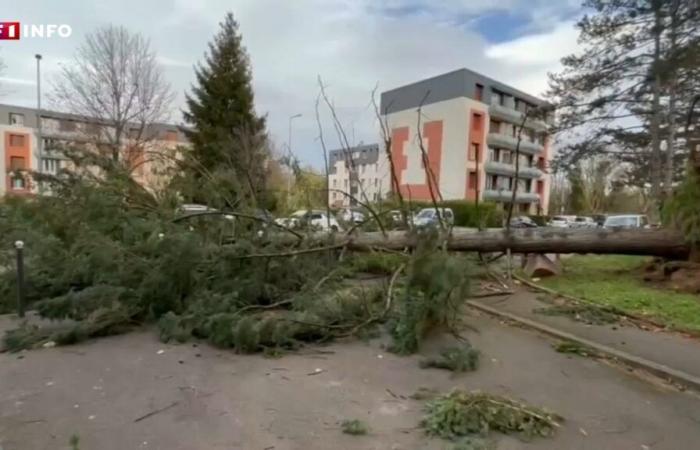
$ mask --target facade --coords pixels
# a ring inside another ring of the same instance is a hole
[[[382,93],[380,108],[392,136],[392,155],[401,193],[404,197],[423,201],[431,199],[431,188],[436,196],[448,200],[464,199],[494,202],[504,206],[511,202],[513,184],[515,180],[515,154],[517,143],[517,133],[526,110],[544,105],[543,101],[492,79],[466,69],[461,69]],[[546,214],[548,209],[550,179],[546,171],[552,156],[547,131],[547,123],[552,117],[526,119],[519,149],[520,159],[515,211],[524,214]],[[419,107],[421,107],[421,136],[431,175],[426,177],[417,129]]]
[[[338,207],[356,206],[356,200],[373,202],[383,199],[390,190],[390,176],[388,160],[383,149],[376,144],[362,145],[347,149],[333,150],[329,152],[329,202],[331,206]]]
[[[54,174],[63,168],[71,169],[71,162],[58,150],[68,145],[82,144],[99,150],[102,139],[110,131],[108,126],[103,126],[97,121],[92,121],[70,114],[41,110],[41,133],[38,126],[39,120],[36,109],[4,104],[0,104],[0,197],[6,194],[23,195],[37,193],[37,187],[29,175],[30,171]],[[132,163],[134,178],[146,187],[156,187],[163,182],[163,170],[168,164],[168,158],[149,157],[146,155],[170,152],[175,156],[175,147],[186,143],[184,135],[175,125],[163,124],[154,124],[147,131],[150,136],[144,136],[143,130],[129,129],[122,155]],[[38,144],[40,135],[43,142],[41,151],[42,161],[39,162],[40,149]],[[137,141],[135,135],[138,131],[140,146],[130,145]]]

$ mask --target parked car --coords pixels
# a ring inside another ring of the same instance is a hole
[[[530,217],[524,216],[519,216],[511,218],[510,223],[510,228],[537,228],[538,226]]]
[[[284,218],[278,218],[274,220],[274,222],[281,226],[292,229],[298,228],[300,227],[300,223],[299,218],[295,217],[286,217]]]
[[[603,227],[610,229],[622,229],[645,228],[650,228],[648,219],[646,215],[631,214],[629,215],[611,215],[606,218]]]
[[[337,220],[333,215],[328,216],[326,211],[322,210],[299,210],[294,212],[291,217],[297,219],[302,227],[306,226],[324,231],[342,231],[342,228]]]
[[[582,229],[593,228],[599,227],[594,219],[590,217],[584,216],[577,216],[574,221],[569,224],[570,228]]]
[[[568,228],[569,226],[569,219],[565,216],[553,216],[550,220],[547,225],[550,227],[559,228]]]
[[[357,224],[361,223],[365,221],[365,215],[361,211],[350,209],[352,208],[347,208],[340,211],[337,216],[342,222]]]
[[[439,226],[439,220],[437,211],[439,211],[444,224],[450,226],[454,225],[454,214],[451,208],[430,208],[423,208],[414,216],[413,222],[416,227]]]

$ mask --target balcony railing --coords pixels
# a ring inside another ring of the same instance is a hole
[[[492,103],[489,108],[489,113],[491,117],[504,120],[508,122],[520,124],[522,121],[524,113],[513,108],[496,103]],[[535,129],[537,131],[544,131],[547,129],[547,125],[543,120],[537,119],[528,119],[525,124],[526,127]]]
[[[502,162],[491,161],[487,161],[484,166],[486,172],[494,174],[510,176],[515,175],[515,165]],[[518,172],[519,178],[540,178],[543,172],[536,167],[527,167],[520,165]]]
[[[487,140],[489,146],[492,147],[504,148],[513,151],[518,147],[517,138],[499,133],[489,133]],[[538,154],[544,150],[544,146],[537,142],[532,142],[522,138],[520,144],[519,151],[523,153],[533,154]]]
[[[512,189],[486,189],[483,193],[483,199],[487,201],[504,202],[510,202],[512,198]],[[517,191],[515,201],[517,203],[528,203],[539,202],[539,195],[536,193]]]

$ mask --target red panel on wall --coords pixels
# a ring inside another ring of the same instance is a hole
[[[7,173],[6,180],[6,192],[16,194],[26,194],[30,192],[31,188],[29,176],[25,176],[23,183],[24,187],[20,189],[12,189],[13,176],[8,172],[12,169],[13,160],[17,166],[21,160],[25,170],[31,170],[31,140],[29,135],[25,133],[5,132],[4,140],[5,142],[5,156],[4,154],[5,168]]]
[[[483,172],[483,164],[485,160],[486,149],[485,140],[485,118],[486,114],[484,111],[472,109],[470,112],[470,118],[467,147],[466,151],[468,161],[476,161],[478,170],[476,172],[477,176],[472,184],[470,181],[471,176],[468,176],[465,188],[465,198],[469,200],[474,201],[477,197],[479,186],[479,173]]]
[[[440,169],[442,153],[443,121],[432,121],[423,125],[423,134],[424,146],[428,157],[428,161],[430,176],[426,175],[426,182],[422,184],[405,184],[403,178],[403,173],[407,166],[406,148],[405,145],[408,140],[408,127],[397,128],[392,130],[392,158],[399,183],[400,191],[404,198],[416,200],[431,200],[431,189],[436,198],[441,198],[439,189]]]

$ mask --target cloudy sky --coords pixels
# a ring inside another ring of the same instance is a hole
[[[0,41],[0,57],[6,66],[0,75],[0,102],[32,106],[36,104],[35,53],[43,54],[42,78],[48,92],[61,64],[69,64],[75,48],[92,29],[110,23],[123,25],[150,38],[177,96],[171,119],[177,123],[181,120],[180,109],[193,77],[193,65],[201,60],[209,41],[227,11],[232,11],[240,24],[244,42],[251,56],[257,109],[268,116],[269,129],[277,146],[283,149],[288,139],[288,117],[301,112],[302,117],[294,121],[292,145],[295,154],[306,162],[320,167],[322,159],[314,110],[318,90],[317,77],[321,76],[351,138],[356,143],[376,142],[378,137],[369,95],[376,84],[381,91],[466,66],[536,95],[546,89],[546,72],[558,69],[560,58],[576,49],[574,22],[581,14],[580,0],[167,0],[154,1],[134,0],[25,0],[7,3],[0,20],[37,24],[69,24],[74,32],[69,39],[24,39],[17,41]],[[330,147],[338,146],[326,111],[322,111],[326,136]]]

